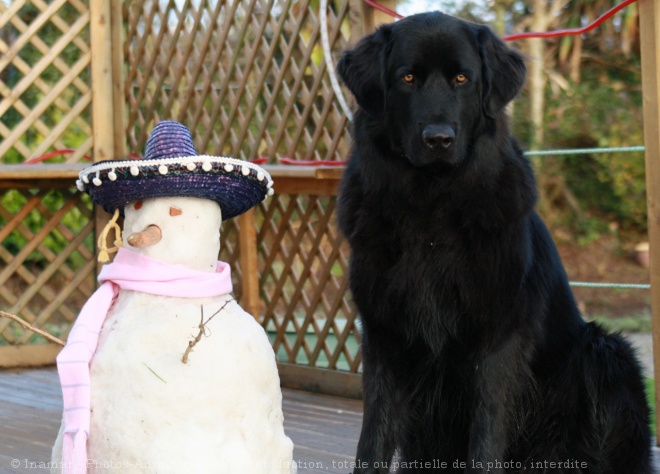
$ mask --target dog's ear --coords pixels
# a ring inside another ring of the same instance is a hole
[[[510,48],[487,27],[478,25],[476,29],[476,37],[482,64],[483,85],[482,89],[484,113],[491,118],[495,117],[517,94],[524,84],[526,73],[524,58],[520,53]]]
[[[391,25],[387,24],[380,27],[373,33],[361,39],[355,47],[344,52],[337,65],[337,72],[345,84],[355,97],[358,104],[366,113],[374,117],[382,116],[385,110],[386,80],[385,76],[387,52],[390,48]]]

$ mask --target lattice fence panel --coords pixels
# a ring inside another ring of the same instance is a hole
[[[334,59],[347,46],[349,34],[349,0],[331,0],[326,25],[320,25],[317,0],[232,0],[226,2],[146,0],[139,2],[124,2],[126,79],[125,90],[127,109],[126,129],[129,151],[139,154],[152,127],[162,119],[175,119],[191,129],[198,152],[251,160],[265,156],[271,164],[283,157],[308,160],[346,160],[349,144],[346,119],[332,91],[321,44],[321,28],[327,28]],[[359,334],[355,325],[356,314],[347,291],[348,246],[339,236],[334,220],[335,197],[276,195],[259,206],[256,216],[262,306],[261,317],[280,361],[352,372],[360,371]],[[235,293],[240,297],[240,276],[243,272],[238,255],[239,222],[235,219],[224,224],[221,257],[232,264]]]
[[[270,333],[272,343],[280,361],[336,370],[358,372],[362,366],[359,348],[360,336],[356,324],[356,314],[347,290],[348,274],[348,246],[339,234],[335,221],[336,197],[277,195],[261,204],[261,223],[258,236],[259,248],[259,267],[263,301],[265,306],[263,324]]]
[[[332,90],[321,44],[321,30],[327,28],[334,59],[346,46],[350,34],[348,0],[331,0],[325,25],[319,23],[318,0],[229,0],[223,3],[199,0],[143,0],[123,3],[125,122],[128,150],[140,154],[151,128],[162,119],[176,119],[190,128],[199,152],[251,159],[265,156],[272,164],[282,157],[310,160],[345,160],[349,145],[346,119]],[[346,290],[348,248],[338,234],[334,221],[335,197],[277,195],[258,206],[256,218],[263,324],[269,331],[280,361],[354,372],[360,371],[359,334],[355,325],[355,313]],[[57,149],[71,149],[65,160],[77,163],[92,150],[89,20],[88,2],[77,0],[14,0],[0,5],[0,163],[20,163]],[[0,306],[63,338],[80,309],[95,288],[95,269],[92,206],[88,199],[71,189],[0,189]],[[235,295],[240,298],[242,269],[238,248],[241,221],[234,219],[223,224],[221,258],[232,265]],[[0,320],[0,345],[16,345],[37,340],[7,320]]]
[[[318,0],[236,0],[224,2],[196,1],[182,2],[153,0],[140,2],[125,2],[126,41],[124,53],[128,67],[125,93],[127,99],[128,119],[126,126],[130,150],[139,154],[154,123],[164,119],[174,119],[190,127],[200,152],[226,155],[246,159],[266,157],[272,162],[281,157],[315,160],[345,160],[348,148],[348,137],[345,131],[346,119],[337,102],[328,77],[321,44],[321,27],[327,27],[332,51],[335,58],[346,46],[349,33],[348,0],[336,0],[328,10],[327,26],[319,23]]]
[[[233,290],[233,294],[237,301],[240,301],[242,294],[242,288],[241,279],[243,272],[240,262],[239,255],[239,239],[240,227],[237,220],[236,218],[223,222],[221,229],[221,239],[220,260],[226,262],[230,265],[232,278]]]
[[[94,290],[96,263],[94,254],[92,204],[88,198],[71,189],[0,189],[0,308],[21,316],[36,327],[43,328],[52,334],[65,337],[81,307]],[[32,342],[36,339],[31,332],[25,332],[8,319],[0,319],[0,345],[16,345]]]
[[[0,2],[0,163],[20,163],[54,150],[72,150],[65,158],[68,162],[79,162],[92,148],[90,66],[91,55],[89,44],[89,14],[87,2],[76,0],[58,0],[54,1],[38,0],[14,0],[10,2]]]

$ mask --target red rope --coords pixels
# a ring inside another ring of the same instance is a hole
[[[558,37],[579,35],[590,31],[596,28],[624,8],[638,0],[625,0],[625,1],[615,6],[606,12],[591,23],[584,27],[544,32],[531,32],[512,34],[504,36],[501,38],[506,41],[512,41],[521,39],[536,38],[554,38]]]
[[[322,160],[297,160],[290,158],[279,158],[279,163],[286,165],[311,166],[329,166],[340,167],[346,165],[346,161]]]
[[[73,154],[78,150],[72,149],[62,149],[60,150],[56,150],[34,158],[32,158],[24,162],[24,164],[35,164],[44,161],[53,157],[68,154]],[[85,153],[84,157],[87,161],[91,161],[91,157]]]
[[[510,41],[533,38],[551,38],[583,34],[596,28],[624,8],[638,0],[626,0],[615,6],[609,10],[592,22],[584,27],[543,32],[533,32],[517,33],[503,36],[502,39],[506,41]],[[400,19],[405,18],[402,15],[378,3],[374,0],[364,0],[364,2],[373,8],[395,18]]]
[[[390,16],[399,19],[405,18],[402,15],[380,4],[373,0],[364,0],[365,4],[366,3],[373,8],[382,12]]]

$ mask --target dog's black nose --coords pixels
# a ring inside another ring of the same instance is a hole
[[[433,150],[445,150],[451,147],[456,137],[454,130],[450,125],[441,125],[433,124],[425,127],[422,133],[423,140],[426,145]]]

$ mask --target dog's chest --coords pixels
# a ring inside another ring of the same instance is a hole
[[[471,257],[458,232],[449,226],[446,219],[442,218],[429,219],[425,217],[415,218],[408,216],[386,214],[384,209],[373,209],[364,214],[367,218],[360,222],[358,231],[352,240],[352,284],[367,285],[374,291],[354,291],[359,297],[367,294],[382,301],[383,297],[395,304],[392,308],[404,305],[410,308],[416,305],[420,294],[433,295],[433,305],[441,302],[437,299],[447,295],[453,301],[461,295],[454,291],[447,293],[446,289],[456,287],[471,279],[470,275],[474,270],[474,266],[467,264]],[[378,304],[375,300],[368,305]]]
[[[440,204],[434,209],[427,208],[420,212],[413,208],[392,209],[365,202],[355,231],[352,235],[351,282],[354,297],[364,319],[370,318],[388,327],[404,320],[410,323],[402,325],[410,332],[409,338],[437,338],[444,334],[454,338],[475,337],[504,311],[508,299],[501,296],[514,294],[520,271],[518,251],[509,243],[513,241],[498,234],[472,231],[461,224],[455,213]]]
[[[445,277],[455,264],[469,258],[469,250],[460,232],[452,225],[450,216],[440,211],[433,214],[408,215],[404,212],[394,213],[382,207],[365,207],[363,214],[365,218],[360,221],[358,230],[351,242],[353,255],[362,262],[360,271],[374,271],[372,277],[386,280],[402,276],[417,278],[430,277],[434,280]]]

